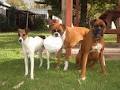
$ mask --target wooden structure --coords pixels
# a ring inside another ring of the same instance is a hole
[[[66,10],[65,17],[65,22],[66,26],[72,26],[72,10],[73,0],[66,0],[66,8],[65,6]]]
[[[107,29],[105,33],[106,34],[117,34],[117,42],[120,43],[120,10],[109,10],[107,11],[100,16],[99,18],[103,20],[104,20],[104,23],[105,21],[107,25]],[[113,20],[116,26],[116,29],[111,29],[111,26]]]
[[[15,24],[18,28],[26,28],[27,27],[27,28],[32,28],[34,25],[35,16],[36,14],[33,13],[29,11],[26,10],[17,10],[17,9],[14,9],[14,11],[11,10],[9,9],[7,10],[7,13],[6,13],[9,20],[8,23],[10,23],[11,20],[10,20],[11,15],[13,15],[14,14],[14,22],[15,22]],[[27,19],[28,19],[28,22],[27,22]],[[12,14],[11,14],[12,13]],[[27,25],[27,26],[26,26]]]
[[[62,0],[62,20],[63,22],[66,26],[70,26],[74,25],[75,26],[79,26],[80,20],[80,0]]]
[[[73,25],[75,26],[79,26],[80,22],[80,0],[73,0]]]

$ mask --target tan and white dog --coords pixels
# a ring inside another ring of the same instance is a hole
[[[30,77],[32,79],[34,79],[34,57],[37,52],[39,54],[40,62],[40,66],[42,66],[42,61],[43,63],[42,59],[43,45],[43,39],[41,37],[37,36],[33,38],[34,37],[30,37],[29,38],[28,33],[25,29],[20,29],[18,30],[19,42],[21,43],[24,56],[25,70],[25,75],[28,75],[28,71],[29,67],[28,69],[29,65],[28,67],[29,63],[28,65],[29,61],[30,58],[30,68],[31,66]],[[47,56],[48,58],[50,57],[48,56]],[[49,66],[46,67],[49,68]]]

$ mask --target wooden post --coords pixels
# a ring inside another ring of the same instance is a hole
[[[120,19],[119,17],[116,21],[117,26],[117,30],[119,30],[119,31],[118,31],[119,33],[120,30]],[[117,35],[117,43],[120,43],[120,34],[118,33]]]
[[[26,31],[28,29],[28,25],[29,19],[29,12],[27,12],[26,24]]]
[[[72,12],[73,4],[73,0],[66,0],[66,13],[65,20],[66,18],[65,23],[66,26],[70,26],[71,28],[72,24]]]
[[[116,20],[117,24],[117,29],[120,30],[120,18],[119,18]],[[119,11],[120,11],[120,0],[118,0],[118,5],[116,9]],[[117,34],[117,43],[120,43],[120,34]]]
[[[62,7],[61,5],[62,9],[62,23],[65,24],[65,18],[66,6],[66,0],[62,0]]]

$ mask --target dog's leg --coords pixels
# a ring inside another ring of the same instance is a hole
[[[82,53],[80,49],[78,53],[76,56],[76,65],[78,69],[80,69],[82,65],[82,60],[81,62]]]
[[[105,60],[105,56],[103,54],[103,58],[102,56],[103,60],[104,66],[106,66]]]
[[[50,66],[50,60],[49,62],[50,58],[49,60],[50,54],[47,50],[47,70],[49,70]]]
[[[31,55],[30,56],[31,68],[31,74],[30,72],[31,78],[32,79],[34,79],[34,54],[33,54]]]
[[[44,52],[40,53],[42,52],[39,52],[39,57],[40,61],[39,68],[42,67],[43,61],[43,54],[42,56],[43,53]]]
[[[88,56],[89,53],[88,52],[84,52],[82,58],[82,64],[81,75],[81,79],[84,80],[86,79],[86,68]]]
[[[71,55],[71,48],[66,48],[66,59],[64,63],[64,71],[67,71],[68,69],[69,63],[69,59]]]
[[[28,58],[26,54],[24,59],[25,67],[25,76],[28,75]]]
[[[56,68],[59,69],[60,64],[60,60],[62,49],[62,48],[57,52],[56,56],[57,60],[57,63]]]
[[[103,54],[103,51],[100,55],[100,59],[99,60],[102,72],[105,74],[106,72],[105,68],[106,68],[105,62],[105,58]]]

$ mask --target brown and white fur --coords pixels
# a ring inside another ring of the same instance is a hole
[[[77,44],[80,42],[81,42],[81,51],[82,52],[78,53],[77,58],[78,60],[76,61],[81,61],[81,79],[84,80],[85,80],[86,76],[86,67],[88,59],[88,56],[90,52],[93,45],[93,40],[94,42],[93,38],[94,34],[93,36],[93,30],[87,29],[89,28],[81,27],[68,27],[64,25],[60,24],[56,22],[57,23],[54,23],[52,24],[50,29],[53,31],[55,30],[59,32],[61,32],[61,33],[63,36],[64,43],[63,47],[64,47],[66,51],[65,56],[65,61],[64,70],[67,70],[68,69],[68,65],[69,59],[71,55],[71,48],[72,48]],[[102,20],[98,19],[96,20],[95,20],[94,24],[102,25],[102,28],[100,29],[103,33],[102,34],[104,33],[105,29],[105,24]],[[101,60],[100,60],[102,71],[105,72],[105,69],[103,60],[102,58],[104,57],[100,57]],[[57,67],[59,65],[60,61],[60,56],[62,49],[57,53],[57,59],[58,63]],[[99,41],[103,42],[104,41],[103,38]],[[103,53],[101,53],[101,56],[103,56]]]
[[[33,79],[34,79],[34,57],[37,52],[39,54],[40,62],[40,68],[42,65],[42,61],[43,63],[42,59],[43,45],[43,39],[42,38],[37,36],[33,38],[34,37],[30,37],[29,38],[28,33],[25,29],[20,29],[18,30],[19,42],[21,43],[24,56],[25,70],[25,76],[28,75],[28,71],[29,67],[28,69],[29,65],[28,67],[29,63],[28,65],[29,61],[30,58],[30,67],[31,69],[30,74],[30,78]],[[49,69],[49,65],[48,63],[47,65],[47,69]],[[48,54],[47,57],[48,58],[49,58]],[[50,59],[48,59],[46,59],[48,60]],[[49,61],[47,62],[49,63]]]
[[[86,62],[88,66],[93,67],[96,62],[99,61],[101,67],[101,71],[104,73],[106,73],[105,67],[106,68],[104,53],[104,38],[103,36],[106,29],[106,25],[105,24],[102,20],[98,19],[94,19],[96,20],[92,20],[91,23],[92,38],[90,39],[92,40],[90,48],[89,49],[91,50],[89,50],[87,62]],[[85,47],[83,46],[82,46],[80,51],[79,49],[79,52],[76,57],[76,62],[78,66],[82,67],[84,64],[84,62],[82,58],[82,55],[84,55],[84,52],[83,51]],[[83,81],[85,78],[84,76]]]

